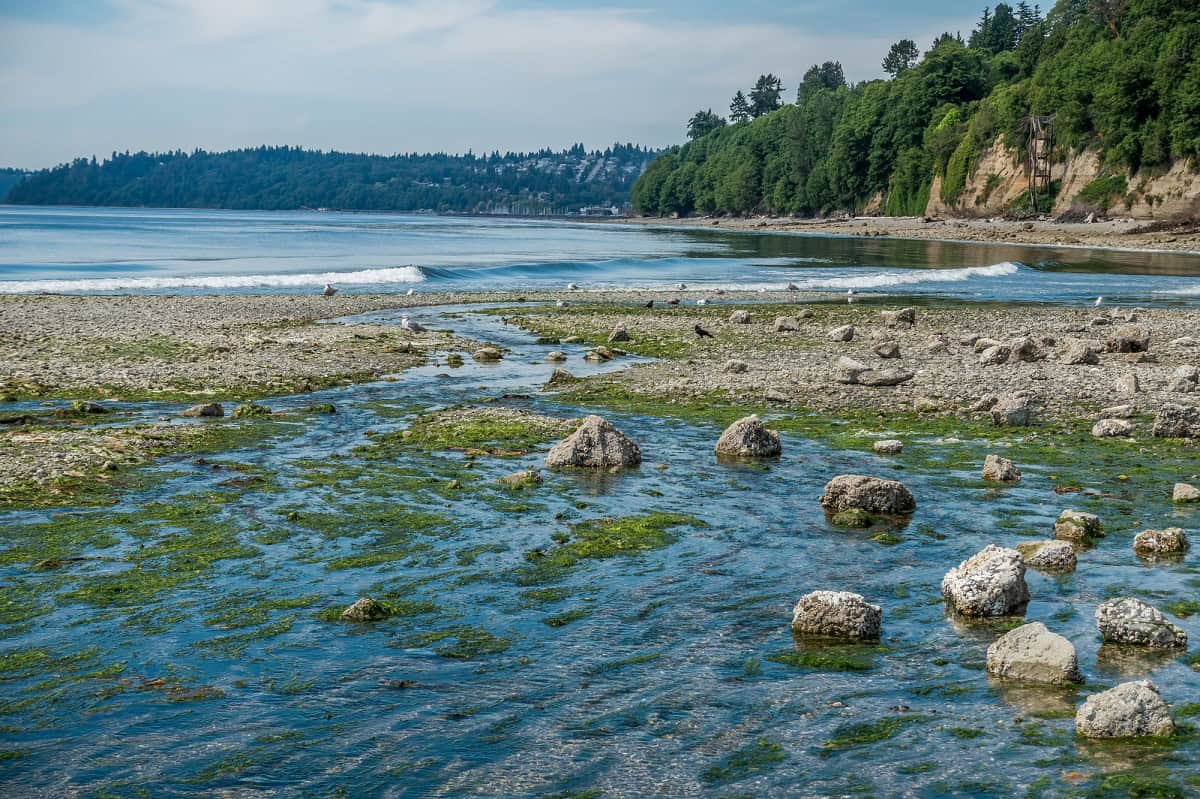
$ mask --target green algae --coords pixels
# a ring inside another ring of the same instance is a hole
[[[226,596],[206,606],[210,614],[203,619],[206,625],[223,629],[234,629],[254,626],[265,623],[275,611],[308,608],[320,600],[319,595],[314,594],[290,598],[272,598],[260,591],[247,591]]]
[[[830,522],[836,526],[854,528],[867,528],[873,525],[875,521],[874,517],[868,512],[860,509],[855,508],[838,512],[832,515]]]
[[[614,519],[591,520],[572,525],[570,539],[565,543],[551,548],[529,550],[524,556],[529,565],[517,569],[516,578],[518,584],[525,585],[559,581],[583,560],[635,555],[663,548],[675,542],[678,538],[670,531],[679,526],[706,527],[703,522],[693,517],[680,514],[663,512],[651,512],[644,514]]]
[[[275,621],[250,630],[196,642],[193,647],[198,650],[214,656],[240,657],[251,644],[278,636],[290,631],[296,619],[295,614],[290,614]]]
[[[438,604],[430,600],[400,599],[383,599],[377,600],[384,610],[386,614],[385,618],[406,618],[439,613],[443,610]],[[327,622],[340,622],[345,606],[339,605],[323,609],[314,615],[320,620]]]
[[[755,741],[731,754],[717,765],[712,766],[701,773],[701,778],[705,783],[723,784],[743,779],[762,772],[786,760],[786,756],[781,745],[774,741],[759,736]]]
[[[451,633],[456,639],[452,644],[448,644],[435,648],[435,653],[444,658],[460,660],[474,660],[490,655],[498,654],[507,650],[513,642],[511,638],[496,636],[480,628],[459,628]]]
[[[927,721],[928,717],[916,714],[899,715],[868,722],[859,722],[841,726],[835,730],[832,736],[823,743],[823,751],[830,752],[844,750],[880,742],[891,738],[910,725]]]
[[[878,655],[888,651],[887,647],[864,645],[848,645],[811,648],[775,653],[767,656],[767,660],[784,665],[805,670],[843,672],[869,671],[878,667]]]
[[[535,606],[554,603],[567,599],[575,593],[572,589],[558,586],[527,590],[518,594],[524,606]]]
[[[573,622],[587,617],[592,613],[592,609],[588,608],[576,608],[543,619],[542,623],[550,627],[555,628],[565,626]]]
[[[1189,599],[1183,599],[1174,601],[1165,605],[1163,609],[1175,616],[1182,619],[1186,619],[1192,616],[1200,613],[1200,601]]]
[[[356,454],[371,459],[391,458],[406,450],[431,452],[453,450],[508,456],[525,454],[547,443],[557,440],[575,429],[575,422],[505,408],[463,406],[417,417],[405,430],[374,437],[371,444],[356,450]]]

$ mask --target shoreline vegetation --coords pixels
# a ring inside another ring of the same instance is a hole
[[[586,407],[724,421],[749,413],[765,413],[818,436],[844,443],[867,430],[907,435],[1011,438],[1014,430],[1048,448],[1105,446],[1090,430],[1099,419],[1115,416],[1132,426],[1110,444],[1168,455],[1150,431],[1163,405],[1193,406],[1198,386],[1189,376],[1200,351],[1200,310],[1184,308],[1105,309],[936,302],[902,313],[894,297],[867,297],[850,306],[827,294],[728,292],[714,306],[693,304],[704,293],[645,290],[578,292],[567,309],[554,306],[546,292],[313,297],[294,295],[236,296],[45,295],[0,297],[0,327],[23,330],[0,338],[0,360],[9,365],[0,410],[0,506],[21,507],[106,502],[146,461],[171,453],[211,451],[271,437],[282,423],[333,410],[318,400],[306,405],[296,399],[314,390],[380,380],[426,362],[453,367],[481,351],[481,344],[442,330],[412,334],[396,326],[363,323],[321,324],[319,320],[405,307],[494,303],[479,309],[546,341],[589,346],[600,360],[638,354],[655,359],[584,380],[560,374],[546,386],[562,401]],[[994,408],[1014,397],[1026,400],[1033,426],[1016,428],[993,425]],[[186,405],[218,401],[250,408],[220,419],[179,419]],[[270,396],[287,396],[287,412],[270,414]],[[1171,457],[1195,450],[1195,442],[1184,442]],[[714,336],[697,338],[696,324]],[[683,294],[683,305],[665,304]]]

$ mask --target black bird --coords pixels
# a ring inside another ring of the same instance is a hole
[[[713,338],[713,334],[704,329],[698,324],[694,325],[694,330],[696,334],[700,338]]]
[[[651,300],[646,303],[644,307],[648,309],[652,309],[654,304],[654,300]]]

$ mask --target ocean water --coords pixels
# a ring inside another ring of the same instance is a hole
[[[542,359],[551,348],[567,352],[567,368],[580,376],[628,368],[636,357],[589,365],[582,346],[543,344],[473,307],[417,310],[419,322],[510,348],[500,364],[430,365],[378,382],[264,401],[277,411],[330,401],[338,413],[289,417],[270,434],[211,455],[166,457],[113,507],[0,512],[0,795],[18,797],[940,797],[1185,796],[1198,792],[1200,677],[1180,651],[1160,656],[1100,646],[1092,616],[1098,603],[1126,593],[1181,610],[1170,618],[1199,640],[1197,560],[1141,562],[1128,551],[1133,532],[1148,526],[1197,528],[1200,511],[1171,505],[1168,483],[1196,470],[1186,451],[1158,462],[1119,441],[1077,459],[1024,430],[991,445],[1017,456],[1024,475],[1020,485],[998,489],[977,479],[985,445],[952,429],[936,435],[849,425],[830,444],[819,420],[784,433],[779,461],[722,465],[711,454],[721,426],[690,418],[601,411],[643,448],[644,465],[619,475],[547,474],[543,487],[516,495],[495,487],[497,477],[540,464],[545,449],[510,458],[401,450],[383,461],[358,448],[430,410],[480,402],[568,417],[592,412],[538,391],[553,368]],[[1065,302],[1096,292],[1071,283],[1075,275],[1126,286],[1130,302],[1190,302],[1158,291],[1200,284],[1197,276],[1149,274],[1151,263],[1087,272],[1020,266],[979,246],[928,264],[938,247],[892,242],[801,242],[825,255],[759,252],[758,237],[591,226],[364,217],[328,225],[426,226],[422,233],[329,231],[325,215],[235,215],[132,211],[98,225],[93,258],[76,230],[55,240],[63,280],[82,280],[103,259],[113,280],[246,274],[270,277],[396,269],[421,260],[419,289],[472,281],[662,285],[657,266],[679,261],[715,284],[823,270],[818,280],[908,280],[861,288],[996,299],[998,283],[1045,280],[1045,297]],[[989,681],[982,663],[1004,624],[967,625],[945,610],[937,589],[946,570],[986,545],[1046,536],[1063,506],[1101,513],[1109,532],[1069,576],[1026,573],[1033,598],[1025,613],[1073,641],[1088,685],[1075,692]],[[1072,711],[1089,692],[1149,677],[1176,708],[1182,734],[1167,744],[1090,744],[1074,737]],[[653,511],[694,516],[666,547],[624,557],[582,561],[561,575],[530,575],[530,560],[578,523]],[[816,500],[828,478],[848,471],[902,479],[915,493],[919,509],[905,525],[865,533],[832,527]],[[878,646],[817,646],[791,637],[789,611],[800,595],[818,588],[855,590],[883,607],[883,638]],[[385,597],[405,610],[384,622],[353,626],[321,616],[363,595]],[[117,423],[147,422],[183,407],[168,403],[115,404]],[[129,233],[130,219],[174,217],[179,252],[155,233]],[[194,253],[245,237],[236,260],[198,262]],[[907,441],[900,459],[872,455],[871,440],[896,435]],[[629,273],[615,278],[600,268],[608,240]],[[339,234],[376,241],[333,255]],[[801,258],[851,258],[876,265],[812,265]],[[60,536],[82,543],[43,563]],[[27,264],[7,276],[22,282],[46,277]],[[237,290],[305,290],[305,285],[271,283]],[[152,290],[236,290],[228,286],[159,286]],[[380,312],[359,318],[394,325],[400,313]],[[32,215],[105,216],[111,212],[39,211]],[[1193,262],[1174,257],[1154,268],[1180,271]],[[290,237],[314,236],[311,256]],[[773,247],[788,249],[796,237],[769,237]],[[280,224],[317,229],[283,233]]]
[[[682,280],[696,296],[716,288],[781,289],[789,283],[814,291],[898,292],[982,300],[1081,302],[1101,295],[1116,303],[1194,303],[1200,300],[1200,256],[945,242],[779,234],[744,234],[692,228],[650,228],[628,225],[374,214],[118,209],[34,208],[0,206],[0,293],[63,292],[213,292],[316,291],[326,282],[350,292],[516,289],[558,289],[573,281],[583,288],[669,287]]]

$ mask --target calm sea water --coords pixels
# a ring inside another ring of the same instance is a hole
[[[354,449],[432,409],[483,401],[563,416],[589,413],[536,391],[551,372],[544,353],[563,348],[576,374],[625,368],[631,359],[590,366],[577,346],[550,347],[467,307],[418,311],[419,321],[512,348],[501,364],[431,365],[382,382],[266,401],[279,411],[330,401],[339,413],[292,418],[271,437],[206,458],[173,457],[150,467],[151,481],[110,508],[0,513],[0,794],[17,797],[599,797],[1060,797],[1080,786],[1124,785],[1131,773],[1194,794],[1200,743],[1193,729],[1167,745],[1093,745],[1074,739],[1071,713],[1088,691],[1150,676],[1177,709],[1198,701],[1200,678],[1178,653],[1159,658],[1099,646],[1092,616],[1099,601],[1129,593],[1163,605],[1200,599],[1195,558],[1147,565],[1128,551],[1131,535],[1146,526],[1196,528],[1197,512],[1171,506],[1168,489],[1195,462],[1147,463],[1136,447],[1114,443],[1105,456],[1052,467],[1037,463],[1038,437],[1021,432],[995,446],[1021,452],[1022,483],[1001,490],[977,480],[984,447],[966,436],[922,437],[878,427],[845,430],[848,446],[835,449],[801,433],[787,433],[779,462],[729,467],[711,457],[717,425],[605,411],[642,449],[647,463],[620,476],[549,475],[537,491],[515,495],[496,488],[495,478],[540,463],[543,452],[512,458],[410,453],[375,461]],[[42,280],[48,260],[59,279],[182,279],[236,273],[275,276],[420,266],[420,289],[462,283],[664,283],[659,267],[717,283],[882,276],[924,277],[1003,262],[988,247],[739,236],[605,227],[358,216],[6,210],[3,242],[8,280]],[[1072,639],[1089,685],[1077,694],[992,683],[983,674],[984,652],[1003,627],[963,625],[944,610],[937,589],[945,570],[986,545],[1044,536],[1067,505],[1101,513],[1111,532],[1068,576],[1027,575],[1033,597],[1025,615]],[[691,513],[704,525],[678,527],[676,543],[638,556],[582,562],[559,579],[530,582],[526,552],[547,548],[574,523],[652,511]],[[1198,277],[1135,274],[1194,262],[1146,259],[1111,272],[1019,267],[1016,275],[971,273],[953,282],[904,282],[902,290],[994,298],[1004,287],[1066,299],[1095,293],[1094,281],[1112,281],[1138,302],[1171,301],[1156,291],[1200,283]],[[905,480],[920,503],[910,523],[882,538],[831,527],[815,500],[828,478],[847,471]],[[884,607],[884,638],[879,647],[808,648],[789,634],[790,607],[801,594],[817,588],[857,590]],[[373,625],[348,625],[318,617],[366,593],[402,603],[407,613]],[[887,460],[869,453],[872,439],[898,433],[906,439],[906,456]],[[77,544],[60,564],[39,564],[40,552],[68,530]],[[124,421],[148,421],[180,405],[118,406]],[[1096,254],[1067,253],[1076,268],[1102,269]],[[1171,618],[1200,640],[1200,613]],[[617,279],[600,267],[608,254],[628,272]],[[37,266],[28,262],[36,240],[49,243]],[[226,254],[203,262],[195,254],[214,249]],[[392,325],[398,313],[363,317]],[[1091,493],[1055,494],[1070,483]],[[820,257],[875,265],[800,261]]]
[[[1195,302],[1200,299],[1200,256],[841,237],[770,234],[749,235],[716,231],[517,220],[335,213],[0,207],[0,293],[108,291],[210,292],[314,291],[327,281],[346,291],[559,288],[572,281],[586,288],[669,286],[682,280],[699,292],[717,287],[779,289],[792,282],[805,289],[943,295],[974,299],[1079,302],[1101,294],[1115,302]]]

